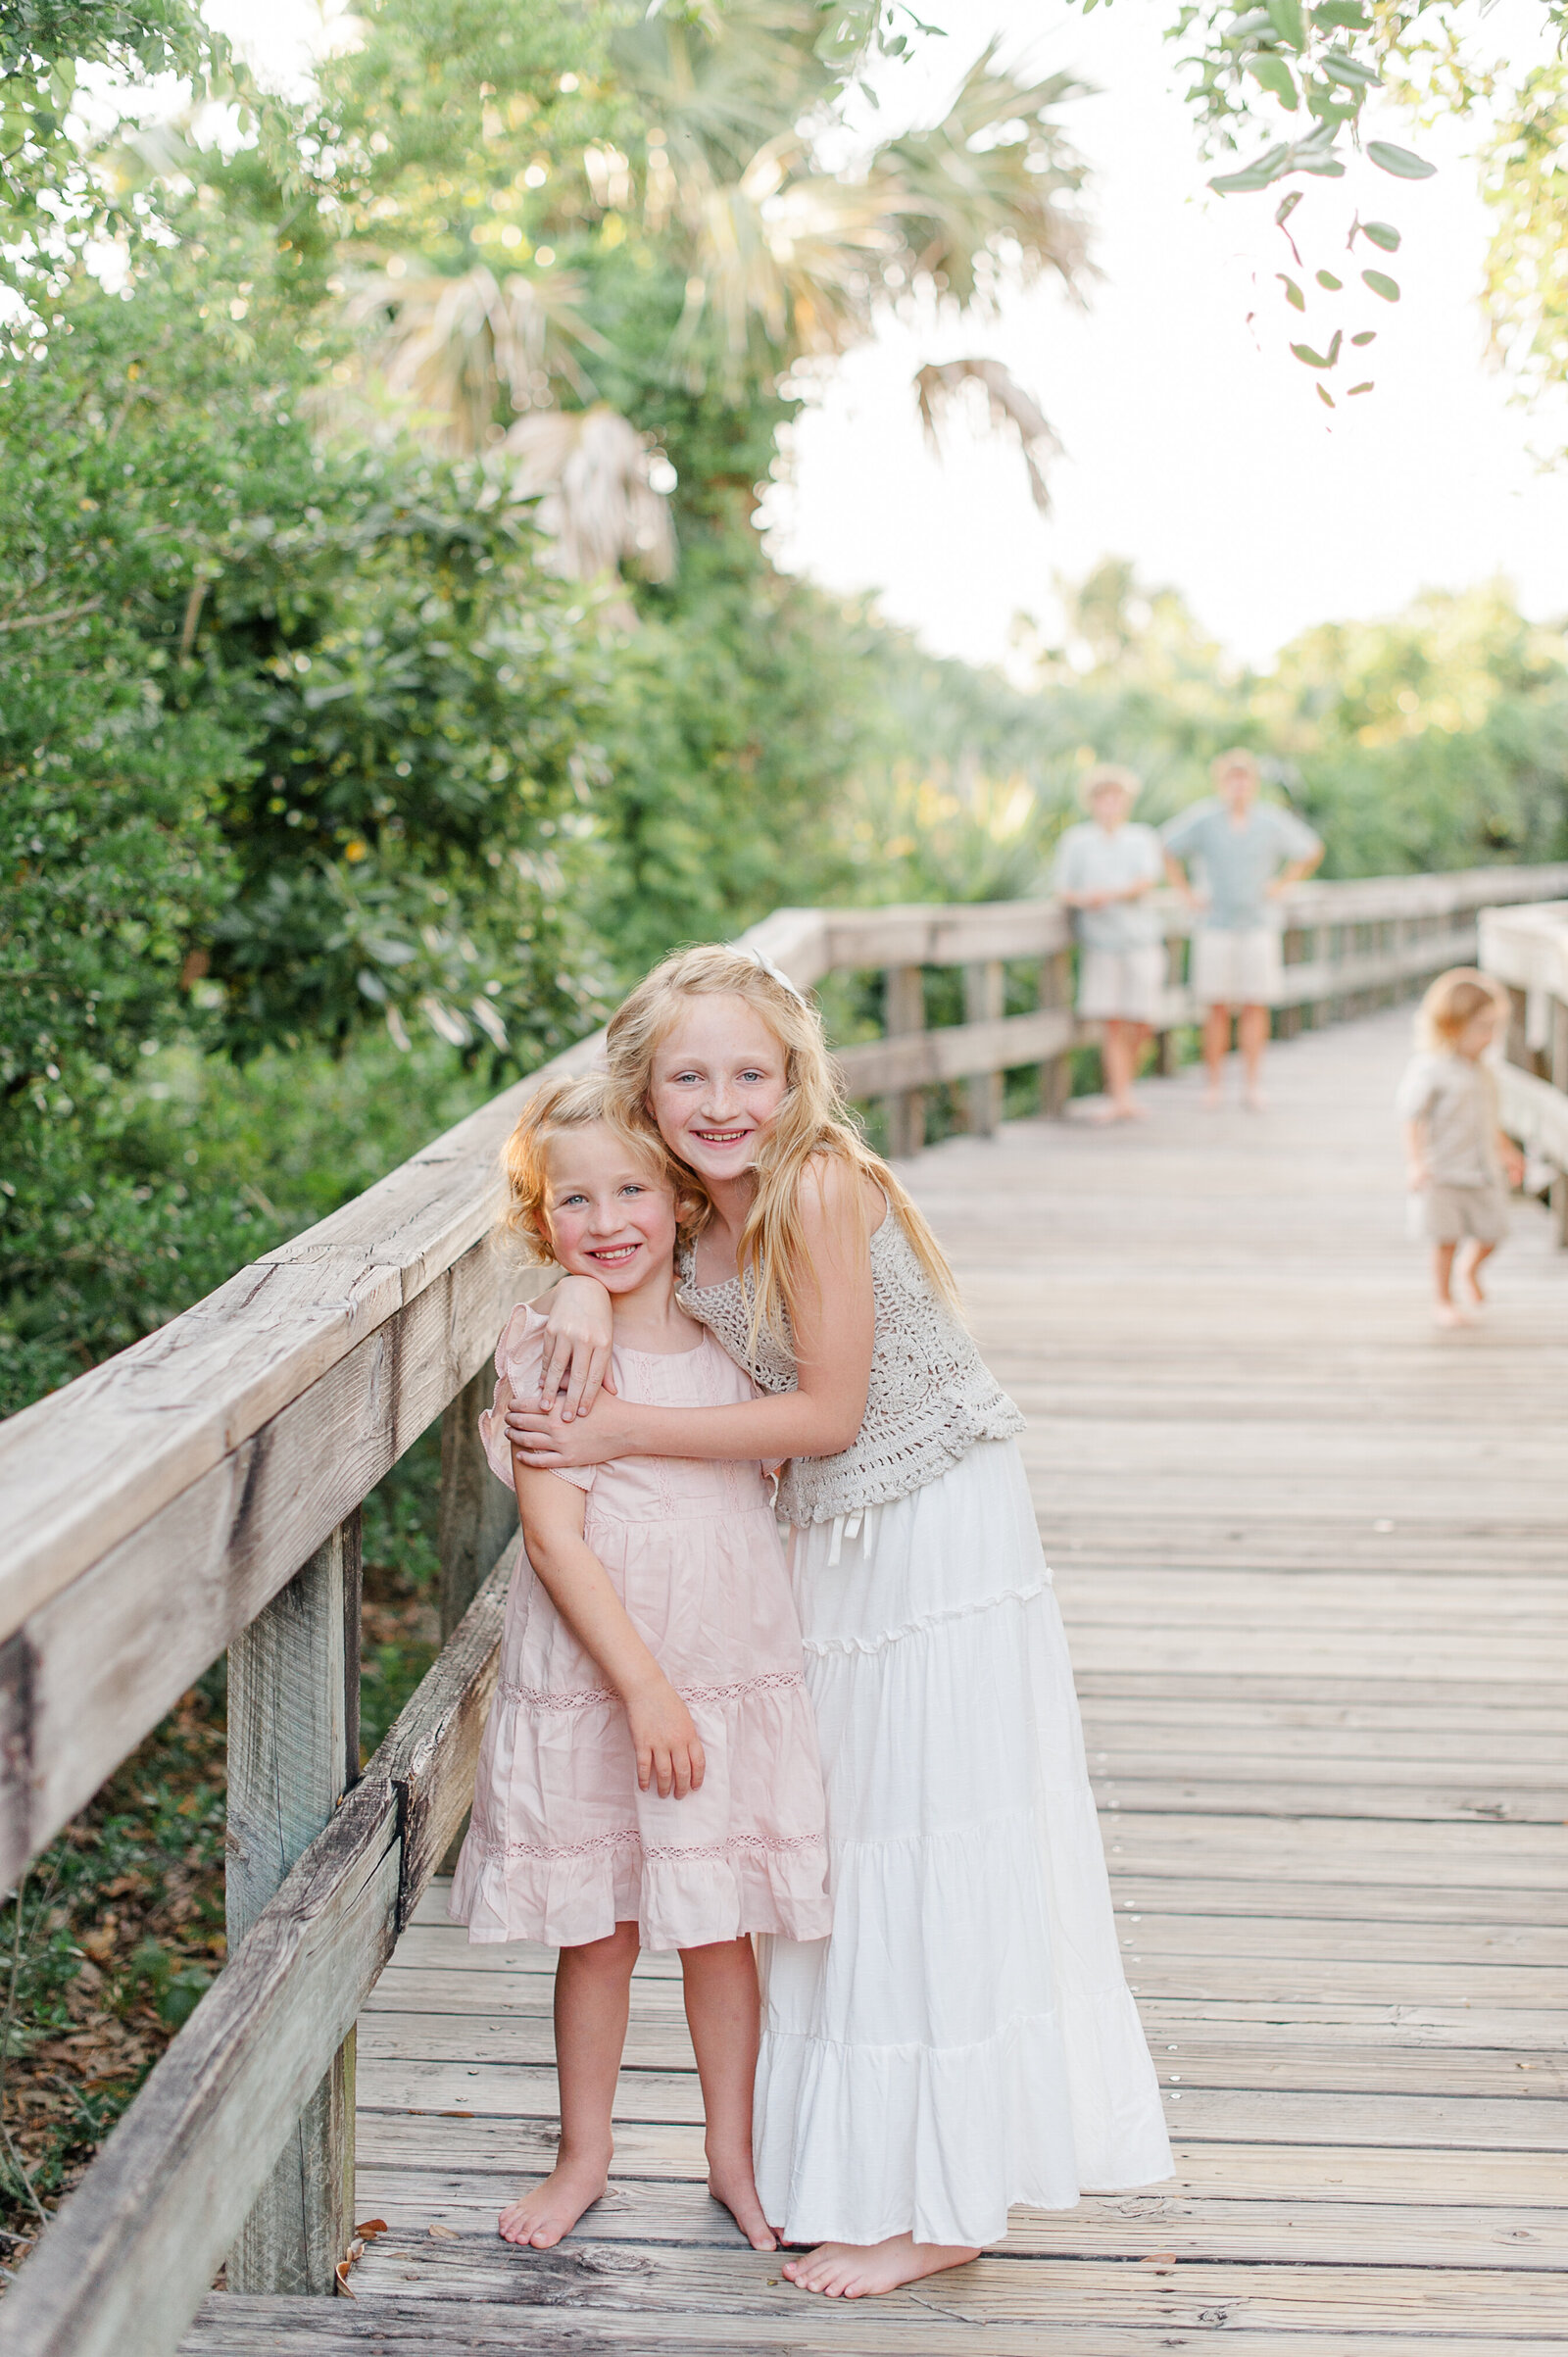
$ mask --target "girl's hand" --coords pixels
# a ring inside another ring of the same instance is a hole
[[[636,1755],[638,1788],[645,1792],[654,1785],[661,1796],[682,1798],[701,1788],[706,1771],[705,1753],[689,1712],[667,1680],[660,1678],[657,1684],[627,1695],[625,1705]]]
[[[569,1419],[569,1411],[560,1404],[547,1407],[527,1399],[515,1399],[507,1407],[505,1421],[509,1443],[530,1470],[551,1471],[599,1465],[638,1451],[633,1435],[631,1411],[608,1390],[594,1412]]]
[[[1510,1140],[1503,1140],[1501,1148],[1501,1156],[1503,1169],[1511,1187],[1518,1188],[1523,1184],[1525,1173],[1525,1157],[1521,1150]]]
[[[1424,1192],[1430,1184],[1429,1174],[1425,1166],[1418,1162],[1412,1162],[1407,1166],[1406,1182],[1407,1190],[1412,1193]]]
[[[593,1277],[567,1274],[558,1282],[546,1323],[546,1340],[541,1365],[539,1400],[552,1407],[563,1393],[562,1413],[567,1423],[590,1410],[603,1389],[612,1394],[615,1388],[610,1372],[612,1326],[611,1300],[606,1288]]]

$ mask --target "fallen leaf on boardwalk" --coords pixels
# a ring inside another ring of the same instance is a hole
[[[457,2231],[438,2223],[432,2223],[428,2229],[428,2234],[431,2238],[453,2239],[460,2238]]]
[[[357,2225],[355,2229],[355,2235],[368,2240],[389,2231],[387,2224],[383,2219],[375,2218]]]
[[[1158,2273],[1166,2273],[1173,2272],[1177,2264],[1177,2255],[1173,2252],[1157,2252],[1151,2254],[1147,2254],[1140,2263]]]
[[[351,2261],[346,2257],[337,2263],[334,2272],[339,2294],[355,2300],[357,2296],[348,2283],[348,2277]]]
[[[469,2119],[474,2118],[472,2110],[449,2110],[434,2115],[440,2117]]]

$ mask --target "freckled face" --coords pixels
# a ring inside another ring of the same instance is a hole
[[[558,1133],[548,1141],[547,1156],[550,1184],[546,1206],[555,1256],[566,1271],[597,1277],[612,1295],[626,1294],[672,1261],[676,1235],[674,1197],[661,1175],[635,1156],[608,1124],[599,1123]]]
[[[684,1002],[682,1011],[655,1051],[649,1096],[650,1110],[670,1152],[710,1183],[733,1180],[754,1165],[759,1140],[768,1129],[787,1091],[787,1053],[781,1040],[750,1003],[736,994],[697,994]]]

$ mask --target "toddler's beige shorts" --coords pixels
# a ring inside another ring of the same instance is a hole
[[[1448,1245],[1471,1239],[1492,1247],[1502,1242],[1510,1225],[1508,1196],[1501,1181],[1483,1186],[1455,1186],[1433,1183],[1421,1192],[1423,1230],[1430,1243]]]

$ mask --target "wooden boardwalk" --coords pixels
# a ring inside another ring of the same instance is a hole
[[[845,2308],[794,2292],[704,2193],[698,2093],[671,1960],[650,1959],[638,1979],[612,2192],[557,2253],[518,2255],[493,2235],[500,2203],[547,2163],[553,2142],[549,1955],[467,1948],[433,1887],[359,2026],[359,2217],[388,2222],[353,2271],[354,2305],[208,2303],[190,2351],[613,2352],[695,2349],[1116,2356],[1235,2344],[1254,2357],[1562,2347],[1568,2311],[1559,2206],[1568,2188],[1564,1646],[1568,1254],[1552,1251],[1544,1214],[1520,1210],[1486,1329],[1440,1335],[1426,1323],[1421,1252],[1404,1242],[1391,1089],[1409,1036],[1405,1011],[1307,1036],[1274,1052],[1268,1114],[1203,1113],[1194,1075],[1149,1087],[1152,1119],[1138,1132],[1031,1122],[924,1155],[911,1180],[956,1259],[986,1357],[1032,1420],[1024,1446],[1071,1639],[1127,1961],[1165,2091],[1178,2170],[1172,2185],[1054,2215],[1018,2213],[1005,2249],[890,2300]]]

